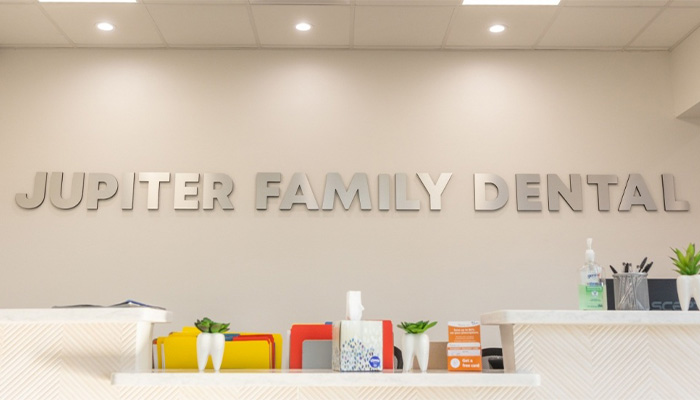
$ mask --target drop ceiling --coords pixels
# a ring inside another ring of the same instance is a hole
[[[133,4],[101,3],[40,3],[36,0],[0,0],[0,47],[110,47],[143,48],[257,48],[426,49],[592,49],[615,50],[671,50],[700,26],[700,0],[562,0],[558,6],[462,6],[460,0],[242,0],[140,0]],[[110,32],[98,31],[95,26],[100,21],[112,22],[117,28]],[[313,27],[309,32],[299,32],[293,27],[300,21],[309,22]],[[492,35],[487,28],[496,23],[506,25],[507,31]]]

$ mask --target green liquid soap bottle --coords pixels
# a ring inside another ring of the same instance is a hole
[[[587,238],[587,249],[585,253],[585,264],[579,270],[579,308],[582,310],[607,310],[607,297],[606,293],[604,271],[595,261],[595,254],[592,248],[592,238]]]

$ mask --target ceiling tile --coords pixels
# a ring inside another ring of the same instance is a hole
[[[447,47],[475,47],[479,48],[496,47],[529,47],[534,46],[541,35],[549,25],[557,9],[556,7],[461,7],[457,9],[452,19],[447,43]],[[506,25],[507,30],[498,34],[493,34],[487,29],[494,24]]]
[[[436,48],[442,45],[450,20],[453,11],[453,7],[429,7],[419,6],[415,7],[403,6],[357,6],[355,12],[355,20],[354,43],[355,47],[413,47]]]
[[[551,48],[565,47],[570,48],[622,48],[631,41],[652,18],[659,12],[659,8],[647,7],[613,8],[566,7],[561,9],[555,20],[538,45],[538,47]]]
[[[169,5],[152,5],[146,6],[160,30],[167,43],[174,46],[181,45],[245,46],[255,46],[255,36],[251,25],[247,6],[241,5],[217,5],[213,4],[193,5],[167,4]]]
[[[350,42],[350,30],[352,11],[350,6],[288,6],[266,5],[254,5],[252,9],[254,20],[261,46],[304,47],[348,47]],[[300,32],[295,29],[295,25],[300,22],[306,22],[312,25],[312,30],[304,32]]]
[[[700,8],[666,8],[634,41],[630,47],[633,48],[658,48],[669,49],[671,48],[695,30],[700,24]]]
[[[616,7],[657,7],[666,5],[670,0],[562,0],[560,5],[567,6],[582,6],[603,7],[607,6]]]
[[[70,43],[42,12],[38,6],[29,4],[0,4],[0,45],[4,46],[13,45],[28,45],[32,46],[41,45],[70,45]]]
[[[101,46],[162,46],[163,42],[153,22],[144,5],[140,4],[86,3],[45,3],[43,7],[49,15],[76,45]],[[94,26],[100,21],[106,21],[115,25],[115,30],[110,32],[101,32]]]
[[[669,4],[669,6],[676,7],[700,7],[700,0],[672,0]]]

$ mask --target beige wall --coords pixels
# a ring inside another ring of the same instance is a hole
[[[108,304],[131,298],[167,307],[175,313],[174,323],[160,331],[176,330],[202,316],[229,321],[236,330],[282,332],[293,323],[342,319],[346,290],[362,290],[366,318],[441,321],[431,332],[434,340],[446,340],[446,321],[477,319],[481,313],[504,308],[535,309],[576,309],[576,269],[582,264],[586,237],[591,237],[602,265],[638,262],[645,256],[656,262],[651,277],[672,277],[668,248],[699,240],[696,217],[700,201],[700,183],[697,179],[700,126],[674,118],[669,53],[507,51],[499,52],[278,51],[42,50],[0,50],[0,183],[1,256],[0,307],[40,307],[76,303]],[[36,210],[23,210],[14,203],[14,194],[29,192],[36,171],[104,172],[119,176],[126,172],[222,172],[234,178],[233,211],[173,211],[173,185],[163,185],[159,211],[146,211],[146,183],[136,184],[134,211],[121,211],[119,196],[101,203],[99,211],[88,211],[84,202],[70,212],[56,209],[48,201]],[[613,206],[619,203],[628,173],[642,173],[661,211],[597,212],[595,188],[584,184],[584,211],[517,213],[515,202],[515,173],[558,174],[616,174],[621,182],[611,190]],[[255,211],[255,173],[282,172],[284,190],[294,172],[306,172],[320,203],[327,172],[340,172],[347,182],[355,171],[369,174],[374,210],[362,212],[356,202],[349,211],[308,211],[299,205],[287,213],[278,209],[280,199],[272,199],[268,211]],[[423,203],[420,212],[377,211],[377,174],[409,173],[409,194]],[[508,180],[512,198],[501,211],[474,212],[473,173],[496,173]],[[415,174],[453,172],[442,199],[443,211],[428,211],[428,196]],[[691,203],[690,213],[664,213],[660,173],[675,174],[678,197]],[[494,331],[487,329],[485,345],[499,343]]]

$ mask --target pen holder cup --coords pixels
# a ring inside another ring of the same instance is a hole
[[[613,279],[615,306],[615,310],[649,310],[649,293],[648,288],[647,273],[635,272],[629,273],[619,273],[613,275]]]

